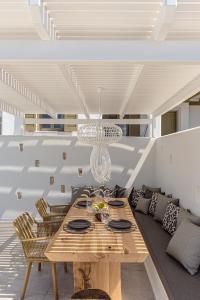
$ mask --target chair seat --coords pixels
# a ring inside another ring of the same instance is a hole
[[[96,300],[98,299],[111,300],[110,296],[105,292],[99,289],[86,289],[75,293],[71,298],[72,299],[91,299]]]

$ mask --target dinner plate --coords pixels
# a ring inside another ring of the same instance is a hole
[[[131,228],[132,227],[132,223],[129,221],[124,219],[121,219],[117,220],[111,220],[108,224],[109,227],[112,228],[120,230],[126,230]]]
[[[87,220],[83,219],[75,219],[77,220],[73,220],[69,222],[68,221],[67,227],[68,225],[68,228],[75,230],[84,230],[90,227],[91,226],[91,222]]]
[[[108,200],[108,204],[111,206],[116,207],[124,207],[125,204],[124,201],[120,200],[111,200],[109,202]]]
[[[77,206],[84,207],[91,206],[92,202],[89,200],[80,200],[77,202]]]

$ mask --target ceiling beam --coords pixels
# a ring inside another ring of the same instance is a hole
[[[129,84],[127,91],[122,104],[120,111],[120,116],[123,120],[123,118],[126,113],[126,112],[128,105],[130,102],[132,100],[135,89],[136,86],[138,81],[141,76],[141,75],[144,65],[139,65],[136,67],[136,71],[133,72],[132,77]]]
[[[72,75],[72,69],[70,66],[60,65],[58,66],[64,78],[68,85],[71,89],[71,91],[78,100],[82,110],[86,117],[89,118],[89,110],[83,93],[76,77],[74,73]]]
[[[44,4],[43,0],[28,0],[33,22],[36,30],[39,36],[42,40],[52,40],[56,39],[56,34],[55,25],[52,18],[49,15],[49,13],[46,8]]]
[[[200,75],[199,75],[194,78],[182,88],[173,96],[167,100],[164,104],[159,107],[152,113],[152,117],[154,118],[167,112],[186,100],[190,98],[192,96],[199,92],[200,86]]]
[[[68,124],[72,125],[77,124],[88,124],[88,121],[87,119],[41,119],[29,118],[25,118],[24,121],[25,124]],[[101,119],[102,124],[103,123],[116,124],[151,124],[152,120],[150,119]],[[91,122],[95,122],[95,123],[99,120],[95,119],[90,119],[89,121]]]
[[[15,91],[17,93],[23,97],[29,102],[33,105],[40,108],[40,109],[54,118],[56,115],[56,113],[52,107],[43,100],[36,94],[32,92],[29,88],[24,85],[18,80],[15,78],[3,68],[0,68],[0,82],[4,85]]]
[[[177,6],[177,0],[164,0],[164,3],[162,7],[154,28],[152,35],[153,40],[161,41],[165,40],[170,29],[175,19]]]
[[[77,62],[100,61],[118,61],[122,62],[127,61],[135,62],[141,64],[159,62],[159,63],[164,62],[196,63],[200,63],[200,42],[186,41],[165,41],[161,42],[151,41],[131,41],[115,40],[111,41],[107,40],[100,40],[96,41],[92,40],[58,40],[52,41],[30,40],[0,40],[0,62],[54,62],[59,63],[75,61]]]
[[[0,99],[0,111],[3,111],[11,114],[15,116],[20,118],[24,118],[24,111],[23,113],[20,109],[19,111],[19,108],[12,104],[8,103],[3,100]]]

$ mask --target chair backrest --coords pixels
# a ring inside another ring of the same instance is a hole
[[[46,201],[42,198],[38,200],[37,201],[35,205],[38,211],[38,212],[42,218],[47,217],[49,214],[47,210],[48,209],[48,205]]]
[[[35,235],[32,229],[33,223],[34,225],[34,220],[32,216],[27,212],[23,213],[14,220],[13,224],[15,228],[16,232],[17,235],[20,240],[26,239],[30,239],[35,237]]]

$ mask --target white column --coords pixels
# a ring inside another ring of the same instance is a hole
[[[10,114],[6,112],[2,112],[2,135],[13,135],[14,133],[14,115]]]
[[[152,125],[151,123],[149,124],[140,124],[140,136],[143,137],[151,137],[152,135]],[[147,117],[145,116],[149,117],[147,118],[151,120],[152,116],[150,115],[147,116],[147,115],[140,115],[141,120],[142,119],[144,119]]]
[[[22,119],[11,114],[6,112],[2,112],[2,129],[1,134],[4,135],[19,135],[23,134],[23,121]]]
[[[156,138],[161,136],[161,116],[159,116],[152,119],[152,137],[155,137]]]
[[[189,103],[183,103],[179,106],[177,116],[177,131],[181,131],[184,130],[189,129]]]
[[[23,119],[18,117],[15,117],[14,131],[14,135],[24,135],[24,128]]]

